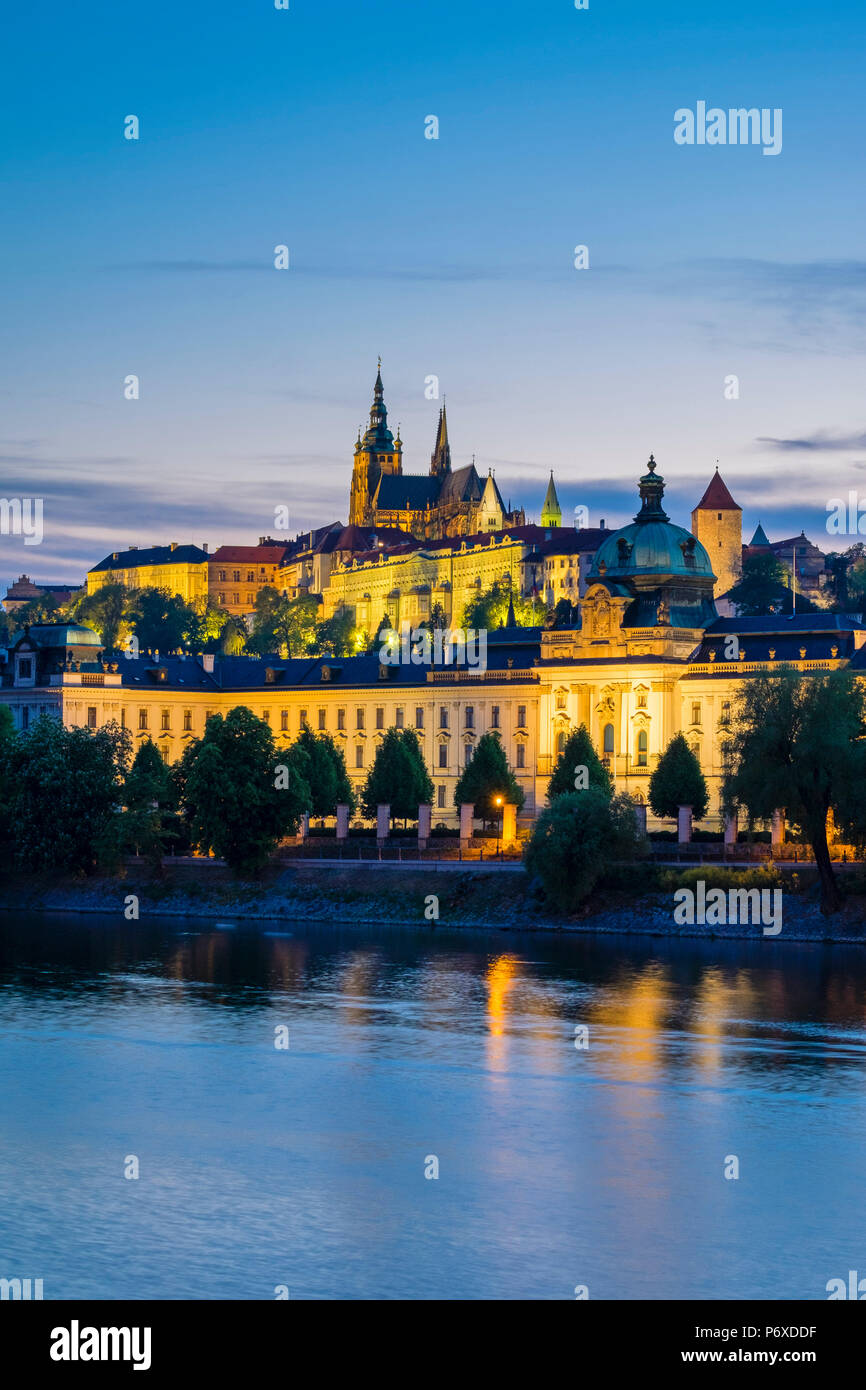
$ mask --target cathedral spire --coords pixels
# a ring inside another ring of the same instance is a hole
[[[435,447],[431,459],[430,472],[432,476],[442,477],[451,472],[451,459],[450,444],[448,438],[446,410],[444,403],[440,409]]]
[[[541,513],[540,524],[545,527],[560,527],[562,523],[562,513],[554,482],[553,472],[551,469],[550,477]]]

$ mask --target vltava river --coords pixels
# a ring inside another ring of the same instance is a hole
[[[825,1298],[827,1280],[866,1270],[866,1029],[866,964],[860,949],[759,942],[671,942],[364,927],[261,926],[1,915],[0,933],[0,1277],[43,1278],[45,1298],[272,1298],[282,1285],[292,1298],[571,1298],[582,1284],[591,1298]],[[580,1027],[588,1029],[586,1049],[573,1045]]]

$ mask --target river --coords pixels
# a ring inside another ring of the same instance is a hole
[[[698,1298],[825,1299],[828,1280],[866,1269],[866,1212],[862,1198],[866,1145],[866,965],[862,949],[766,941],[748,943],[287,924],[3,915],[0,928],[0,1277],[42,1278],[45,1298],[300,1299],[428,1298],[565,1299]]]

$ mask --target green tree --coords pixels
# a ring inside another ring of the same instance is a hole
[[[419,805],[431,803],[433,795],[433,784],[426,766],[420,744],[414,730],[389,728],[378,748],[361,796],[362,811],[369,820],[375,818],[378,804],[390,805],[391,819],[416,819]]]
[[[117,652],[130,634],[130,626],[126,616],[132,593],[121,584],[109,583],[83,598],[77,606],[77,622],[93,627],[99,634],[106,652]]]
[[[525,598],[515,592],[510,584],[502,581],[495,581],[492,586],[469,601],[464,609],[461,625],[463,629],[492,631],[506,625],[510,605],[513,600],[515,619],[518,626],[535,626],[542,623],[547,611],[546,606],[539,600]]]
[[[828,845],[828,818],[831,812],[838,828],[860,844],[866,836],[866,814],[862,799],[866,776],[866,694],[853,672],[842,670],[819,676],[787,670],[775,675],[759,674],[741,685],[733,705],[728,736],[721,745],[726,772],[723,783],[723,804],[729,812],[742,807],[752,818],[769,819],[777,809],[784,809],[789,820],[801,827],[813,850],[820,879],[822,909],[826,914],[839,909],[841,897],[831,864]]]
[[[12,828],[11,817],[11,805],[12,783],[11,765],[17,739],[12,712],[8,705],[0,705],[0,872],[7,860],[11,847]]]
[[[474,806],[474,816],[488,822],[497,820],[501,813],[496,801],[497,796],[520,809],[526,797],[509,767],[498,731],[490,731],[480,737],[472,758],[458,780],[454,798],[456,806],[471,802]]]
[[[324,733],[315,736],[306,726],[288,752],[288,763],[297,770],[310,789],[311,796],[310,815],[321,818],[335,815],[338,804],[347,804],[351,814],[356,810],[356,798],[346,768],[344,755],[331,736]]]
[[[222,630],[219,641],[219,650],[222,655],[233,656],[241,655],[245,650],[248,638],[247,630],[242,620],[234,615],[229,615]]]
[[[149,586],[136,591],[131,595],[126,608],[126,619],[143,650],[158,650],[164,653],[188,648],[196,643],[201,627],[201,615],[181,598],[167,589]]]
[[[578,770],[586,768],[586,785],[597,787],[608,795],[612,795],[613,785],[609,772],[597,754],[585,725],[581,725],[570,734],[558,759],[548,786],[547,797],[549,803],[557,796],[586,788],[575,783],[583,782],[583,774]]]
[[[610,796],[599,786],[590,786],[584,790],[557,795],[538,817],[524,855],[524,864],[529,874],[539,879],[546,896],[557,909],[565,912],[575,910],[590,894],[603,874],[616,862],[634,857],[639,842],[633,801],[625,795]]]
[[[691,806],[694,820],[700,821],[706,815],[709,804],[709,792],[697,758],[682,733],[676,733],[662,754],[650,779],[648,799],[652,810],[656,816],[663,818],[677,818],[679,806]]]
[[[356,627],[352,614],[347,609],[335,613],[332,617],[316,624],[315,649],[319,654],[337,657],[347,657],[358,651],[363,644],[363,636]]]
[[[789,576],[786,566],[771,552],[760,552],[744,560],[741,579],[729,592],[728,596],[740,616],[757,616],[791,614],[793,607],[793,597],[788,581]],[[796,597],[796,612],[803,613],[818,611],[816,605],[799,592]]]
[[[15,863],[32,872],[90,872],[113,853],[113,837],[122,797],[122,782],[128,762],[131,742],[128,732],[111,723],[94,732],[87,728],[65,728],[58,719],[42,715],[15,744],[9,757],[10,813]]]
[[[138,748],[124,786],[124,802],[126,807],[125,830],[127,842],[135,846],[137,853],[145,855],[156,868],[161,862],[167,839],[175,837],[168,821],[176,803],[169,769],[153,741],[147,738]]]
[[[285,835],[296,830],[300,816],[311,807],[311,790],[296,769],[290,769],[283,755],[277,753],[270,727],[244,706],[237,706],[225,716],[213,715],[208,719],[204,735],[186,757],[176,782],[181,785],[194,844],[223,858],[235,872],[253,871],[262,865]]]

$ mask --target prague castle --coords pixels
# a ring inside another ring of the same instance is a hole
[[[495,729],[526,798],[521,819],[530,822],[544,805],[547,781],[571,731],[585,724],[620,789],[646,805],[650,773],[673,735],[682,731],[700,761],[712,795],[707,827],[720,827],[721,739],[738,689],[756,673],[787,668],[816,674],[847,666],[866,677],[866,628],[857,617],[825,612],[783,618],[736,618],[717,614],[718,582],[729,584],[741,552],[740,511],[717,474],[694,513],[692,532],[672,523],[664,509],[664,483],[653,457],[638,482],[639,507],[632,522],[616,531],[581,532],[554,524],[559,504],[552,478],[545,501],[545,526],[477,531],[478,514],[465,513],[472,533],[417,539],[417,525],[444,530],[461,520],[439,485],[451,475],[443,411],[438,468],[423,506],[404,508],[392,555],[379,557],[373,544],[378,516],[395,517],[400,508],[381,509],[383,483],[403,485],[397,439],[389,439],[378,377],[370,430],[357,452],[352,497],[366,519],[350,526],[368,549],[353,553],[338,526],[310,535],[310,549],[342,554],[344,572],[362,576],[352,602],[369,595],[369,623],[392,604],[398,567],[411,568],[399,595],[430,600],[446,571],[451,594],[472,588],[477,576],[508,572],[515,589],[541,596],[549,609],[566,596],[565,616],[543,627],[505,626],[488,634],[486,665],[387,664],[373,643],[365,654],[341,658],[271,656],[265,659],[149,653],[115,659],[102,652],[96,633],[73,624],[27,628],[6,654],[0,698],[21,730],[45,712],[73,726],[98,727],[112,719],[129,730],[135,745],[151,738],[169,764],[177,760],[191,739],[202,736],[207,716],[243,704],[269,723],[279,748],[296,739],[304,726],[330,734],[343,750],[350,776],[360,789],[388,727],[416,728],[435,788],[434,819],[455,825],[454,788],[481,735]],[[423,618],[423,608],[397,607],[397,620]],[[153,569],[170,564],[173,552],[147,555]],[[178,555],[180,566],[207,565],[208,556]],[[111,572],[129,569],[129,553],[112,557]],[[374,577],[388,571],[382,589],[374,589]],[[270,550],[261,567],[279,563]]]
[[[524,523],[524,512],[507,510],[491,472],[483,481],[473,463],[453,471],[445,407],[440,408],[436,440],[428,475],[407,475],[402,472],[402,440],[388,429],[380,362],[374,388],[369,426],[362,439],[360,432],[355,447],[349,509],[349,525],[396,528],[423,539],[436,539],[509,529]]]

